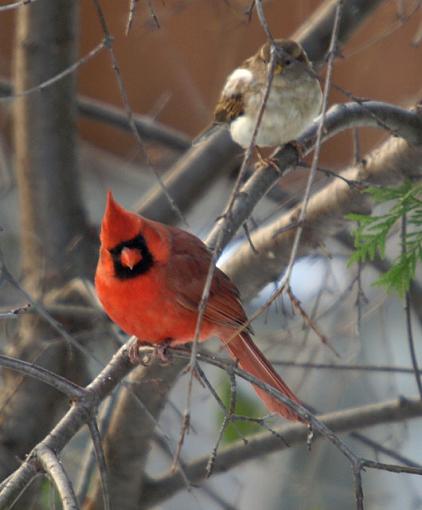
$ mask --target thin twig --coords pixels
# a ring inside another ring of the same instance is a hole
[[[196,368],[201,379],[212,395],[223,413],[226,417],[227,411],[226,407],[221,399],[212,385],[204,372],[198,363]],[[247,441],[236,425],[237,424],[231,423],[235,429],[238,436],[244,440],[245,444],[247,444]]]
[[[87,496],[95,466],[96,456],[92,441],[88,441],[82,456],[79,469],[77,480],[75,484],[76,490],[75,490],[79,500],[83,505]],[[114,391],[110,396],[107,403],[102,405],[103,406],[98,417],[100,424],[100,436],[104,436],[107,432],[109,427],[112,414],[115,405],[118,392]]]
[[[286,366],[286,367],[311,369],[326,370],[355,371],[363,371],[377,373],[388,373],[401,374],[414,375],[414,369],[403,367],[375,365],[356,365],[325,363],[301,362],[281,360],[271,360],[271,363],[276,366]],[[419,374],[422,374],[422,370],[419,370]]]
[[[367,302],[366,297],[363,291],[362,280],[362,275],[363,265],[362,260],[359,259],[357,266],[356,283],[357,288],[356,305],[357,314],[356,315],[356,327],[358,338],[362,337],[361,336],[361,332],[362,318],[363,313],[362,308],[365,302]],[[353,154],[354,152],[353,163],[355,165],[359,165],[361,161],[361,146],[359,133],[359,129],[357,127],[353,131]]]
[[[392,458],[406,466],[417,468],[417,467],[422,468],[422,466],[397,452],[389,448],[358,432],[350,432],[350,437],[371,448],[377,453],[381,453]]]
[[[362,468],[367,467],[374,469],[382,470],[395,473],[405,473],[418,475],[422,475],[422,467],[413,467],[390,464],[383,463],[365,459],[362,459]]]
[[[363,498],[362,477],[361,473],[362,469],[362,464],[359,462],[353,466],[353,474],[355,490],[355,494],[356,506],[357,510],[364,510]]]
[[[78,477],[75,484],[77,497],[83,504],[87,496],[93,472],[95,467],[96,455],[92,441],[88,441],[83,456],[80,466]],[[104,436],[108,430],[111,418],[113,413],[118,392],[116,391],[111,394],[107,403],[103,405],[99,415],[100,427],[99,431],[100,436]]]
[[[150,13],[150,17],[151,17],[157,29],[161,28],[160,27],[160,24],[157,16],[152,5],[151,0],[144,0],[148,8]]]
[[[81,66],[89,61],[99,53],[103,49],[107,46],[107,42],[105,38],[104,40],[84,56],[76,62],[61,72],[39,84],[23,91],[9,95],[0,96],[0,101],[9,101],[14,100],[17,98],[23,97],[35,92],[40,92],[44,90],[48,87],[56,83],[69,75],[73,73]]]
[[[129,13],[126,26],[125,32],[126,36],[129,35],[130,30],[134,19],[137,6],[138,0],[130,0]]]
[[[221,425],[218,435],[216,443],[210,455],[209,460],[207,464],[206,471],[206,477],[210,477],[213,471],[213,469],[217,455],[217,452],[224,435],[225,430],[230,423],[235,411],[236,405],[236,393],[237,393],[235,377],[233,371],[230,370],[228,373],[230,380],[230,400]]]
[[[71,481],[54,451],[44,445],[41,445],[36,448],[36,453],[41,465],[54,484],[58,492],[64,510],[79,510],[80,507],[74,492]]]
[[[40,366],[15,358],[0,354],[0,366],[10,369],[41,381],[56,389],[71,398],[82,398],[85,394],[85,389],[67,379]]]
[[[31,305],[30,304],[26,304],[26,305],[21,306],[11,310],[3,312],[0,312],[0,319],[3,319],[16,318],[21,314],[27,312]]]
[[[0,6],[0,12],[2,11],[6,11],[29,5],[35,3],[36,0],[20,0],[4,5]]]
[[[262,0],[255,0],[254,5],[261,25],[265,33],[267,38],[271,43],[273,46],[274,44],[274,38],[269,27],[269,25],[265,16],[262,4]]]
[[[328,57],[327,70],[324,87],[321,111],[317,133],[313,159],[306,186],[298,220],[299,224],[305,221],[307,207],[311,194],[312,187],[315,177],[318,165],[328,104],[328,97],[330,92],[334,61],[337,55],[337,45],[341,16],[343,5],[343,0],[338,0],[332,31],[331,40],[328,53]],[[290,257],[287,267],[280,284],[281,289],[289,282],[295,261],[299,245],[303,231],[303,226],[299,225],[296,232],[292,245]]]
[[[88,423],[90,433],[95,453],[97,460],[103,496],[104,510],[111,510],[110,499],[110,495],[108,485],[108,479],[106,462],[104,453],[103,448],[101,442],[101,435],[99,430],[95,418],[89,420]]]
[[[177,205],[172,198],[164,182],[155,167],[152,165],[143,141],[137,129],[133,119],[134,114],[130,104],[127,92],[121,73],[119,64],[113,48],[112,39],[105,16],[100,3],[100,0],[92,0],[96,9],[99,21],[107,43],[106,47],[109,53],[113,69],[119,89],[120,94],[130,127],[133,134],[146,161],[146,165],[153,173],[157,181],[170,204],[173,210],[181,220],[183,224],[187,225],[187,221]]]
[[[302,306],[300,301],[294,294],[289,284],[286,289],[286,292],[289,297],[293,307],[297,310],[300,315],[307,326],[314,331],[314,332],[325,346],[328,347],[339,359],[340,355],[331,344],[328,339],[325,335],[321,333],[317,325],[313,319],[308,315]]]
[[[198,315],[195,328],[195,332],[191,350],[190,371],[188,382],[187,395],[182,427],[178,443],[177,454],[179,456],[185,434],[189,426],[194,371],[196,363],[197,347],[201,329],[203,318],[207,304],[214,275],[217,261],[223,249],[223,237],[225,233],[226,226],[231,216],[231,212],[248,167],[252,154],[259,128],[270,92],[273,78],[275,63],[275,54],[273,49],[268,70],[266,87],[262,98],[250,144],[245,152],[244,158],[233,189],[223,215],[221,217],[221,228],[218,233],[217,238],[212,250],[212,254],[200,301],[197,309]]]

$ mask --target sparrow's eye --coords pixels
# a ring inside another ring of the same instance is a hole
[[[288,67],[289,66],[293,63],[293,60],[289,59],[286,59],[284,62],[284,66]]]

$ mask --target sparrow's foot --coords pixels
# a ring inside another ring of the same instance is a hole
[[[270,157],[266,157],[262,154],[261,149],[257,146],[255,146],[255,148],[258,158],[257,168],[265,168],[269,166],[270,166],[276,170],[276,172],[281,173],[281,171],[275,159]]]

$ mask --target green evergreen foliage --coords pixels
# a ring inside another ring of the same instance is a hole
[[[374,285],[380,285],[386,287],[388,291],[396,291],[402,298],[409,289],[410,284],[415,275],[417,263],[422,260],[422,183],[414,184],[406,181],[403,185],[394,188],[382,187],[371,187],[366,190],[377,204],[387,204],[387,210],[384,214],[378,215],[350,214],[346,216],[351,221],[357,222],[358,226],[353,232],[354,238],[355,250],[349,260],[349,264],[374,260],[376,257],[385,258],[385,250],[387,241],[393,227],[405,217],[406,227],[400,255],[394,259],[390,269],[374,282]]]

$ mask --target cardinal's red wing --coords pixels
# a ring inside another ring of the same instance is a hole
[[[169,289],[173,291],[178,304],[193,311],[197,311],[201,299],[211,260],[211,253],[199,239],[188,233],[179,229],[171,228],[171,236],[172,242],[171,255],[167,271],[167,284]],[[246,322],[247,318],[239,299],[239,294],[235,286],[230,280],[220,269],[216,268],[212,282],[207,306],[204,315],[204,319],[215,324],[236,329]]]

